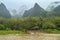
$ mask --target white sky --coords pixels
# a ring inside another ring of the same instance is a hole
[[[4,3],[8,9],[19,9],[21,7],[19,6],[25,5],[29,8],[33,7],[34,3],[38,2],[37,3],[43,8],[46,9],[47,7],[51,2],[60,1],[60,0],[0,0],[0,1]]]

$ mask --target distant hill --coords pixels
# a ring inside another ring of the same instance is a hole
[[[60,16],[60,5],[56,7],[56,9],[55,7],[53,11],[55,12],[54,15],[56,16]]]
[[[60,2],[58,1],[54,2],[53,2],[49,4],[46,10],[49,11],[53,10],[55,8],[60,5]]]
[[[26,10],[23,15],[23,17],[34,16],[34,17],[43,16],[45,17],[46,15],[46,11],[36,3],[35,3],[34,7],[29,10]]]
[[[10,18],[11,16],[5,5],[2,3],[0,5],[0,17],[6,18]]]
[[[47,11],[48,12],[47,15],[50,16],[60,16],[60,2],[54,2],[52,3],[48,6]]]

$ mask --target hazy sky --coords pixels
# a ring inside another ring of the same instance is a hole
[[[46,9],[47,7],[51,2],[60,1],[60,0],[0,0],[0,1],[4,3],[8,9],[18,9],[22,6],[24,5],[28,7],[29,8],[33,7],[34,3],[38,2],[37,3],[43,8]]]

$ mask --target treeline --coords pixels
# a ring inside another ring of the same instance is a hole
[[[11,19],[0,18],[0,30],[17,30],[26,31],[27,32],[29,30],[36,30],[45,31],[46,30],[48,32],[52,31],[56,30],[54,31],[59,31],[60,29],[60,17],[52,17],[48,18],[38,17],[27,17],[23,18],[9,18]]]

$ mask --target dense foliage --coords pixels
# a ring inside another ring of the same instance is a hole
[[[48,18],[36,17],[26,17],[24,18],[19,18],[15,19],[17,18],[12,18],[8,19],[0,18],[0,30],[19,30],[23,31],[34,30],[38,30],[42,31],[45,30],[43,31],[47,30],[49,32],[51,30],[60,30],[60,17],[52,17]]]

